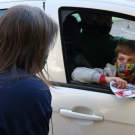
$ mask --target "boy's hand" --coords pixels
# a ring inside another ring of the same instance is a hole
[[[111,81],[115,81],[117,85],[117,88],[119,88],[123,89],[127,87],[127,81],[124,80],[118,77],[105,77],[105,83],[110,83]]]

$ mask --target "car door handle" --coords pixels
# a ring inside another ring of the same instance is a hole
[[[62,109],[60,109],[60,114],[67,117],[73,118],[86,120],[97,121],[103,121],[103,117],[101,116],[95,115],[81,114],[83,113],[72,112],[72,110]]]

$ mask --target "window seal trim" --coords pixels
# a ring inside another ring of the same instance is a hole
[[[81,82],[80,84],[76,84],[76,85],[71,83],[70,76],[70,74],[68,70],[67,61],[66,61],[67,59],[65,47],[64,43],[62,42],[63,32],[62,16],[62,11],[65,10],[69,10],[73,11],[73,13],[77,12],[78,11],[88,11],[94,14],[101,14],[101,13],[105,15],[109,15],[121,18],[128,19],[134,21],[135,21],[135,17],[127,14],[115,12],[116,11],[108,11],[97,9],[86,8],[76,7],[63,7],[65,6],[58,8],[58,16],[59,20],[60,32],[61,43],[63,56],[64,64],[65,73],[67,82],[67,84],[58,82],[56,82],[57,84],[63,87],[74,88],[78,89],[82,89],[90,91],[100,92],[104,93],[113,94],[113,93],[110,89],[110,91],[106,88],[100,88],[95,85],[94,88],[90,83],[89,86],[84,86]]]
[[[96,87],[93,87],[97,85],[98,84],[95,85],[87,86],[84,84],[83,86],[80,82],[80,85],[77,85],[72,83],[68,84],[69,83],[64,83],[51,81],[49,82],[54,86],[60,87],[71,88],[81,90],[90,91],[103,93],[108,94],[113,94],[114,96],[114,94],[109,87],[100,86]]]

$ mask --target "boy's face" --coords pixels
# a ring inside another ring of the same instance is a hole
[[[135,61],[135,54],[133,53],[129,55],[123,54],[124,53],[119,53],[117,58],[116,69],[117,67],[119,77],[129,82],[132,82],[135,76],[135,65],[134,67]],[[120,63],[122,64],[119,64]]]
[[[117,58],[117,62],[121,62],[119,63],[124,62],[128,62],[132,64],[135,64],[135,54],[125,55],[127,54],[119,53]]]

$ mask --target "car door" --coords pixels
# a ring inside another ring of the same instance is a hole
[[[110,89],[109,87],[92,84],[86,84],[75,82],[71,79],[69,69],[68,71],[67,62],[68,64],[67,57],[66,48],[64,48],[65,43],[63,40],[64,35],[63,32],[63,23],[66,19],[66,16],[72,13],[73,15],[76,11],[83,10],[89,10],[93,9],[97,12],[107,12],[104,14],[109,14],[114,15],[114,14],[118,17],[122,16],[126,18],[130,18],[133,22],[135,9],[133,6],[133,3],[129,2],[128,3],[124,2],[122,3],[115,1],[82,1],[84,0],[78,1],[54,1],[50,0],[46,1],[46,5],[45,12],[51,15],[55,19],[58,24],[60,29],[60,33],[58,33],[58,39],[54,48],[49,55],[48,62],[48,67],[49,73],[52,78],[51,82],[52,81],[55,86],[54,88],[50,87],[52,95],[52,102],[53,112],[52,116],[53,130],[53,135],[122,135],[128,135],[126,134],[134,135],[135,131],[134,127],[135,125],[135,98],[117,98]],[[134,29],[128,29],[130,30],[134,33]],[[113,33],[118,33],[116,32],[113,28]],[[122,35],[123,31],[120,32]]]
[[[52,117],[53,123],[53,129],[54,135],[107,135],[117,135],[121,134],[126,135],[128,134],[133,135],[135,134],[135,128],[134,130],[135,120],[134,114],[135,110],[135,101],[132,97],[132,99],[120,99],[115,96],[115,95],[89,91],[85,90],[80,90],[71,88],[57,87],[57,89],[53,89],[52,92],[53,99],[52,103],[53,109],[53,113]]]

